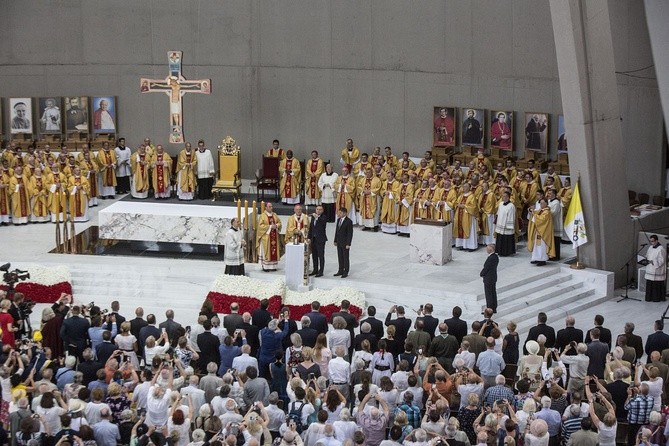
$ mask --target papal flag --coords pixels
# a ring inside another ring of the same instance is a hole
[[[588,242],[586,231],[584,217],[580,195],[578,182],[576,182],[574,189],[572,198],[565,220],[564,230],[566,234],[572,241],[574,249]]]

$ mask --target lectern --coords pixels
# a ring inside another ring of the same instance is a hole
[[[240,197],[241,181],[241,150],[234,139],[230,136],[226,136],[218,147],[218,164],[219,164],[217,180],[212,189],[214,195],[214,199],[223,192],[232,192],[235,201]]]

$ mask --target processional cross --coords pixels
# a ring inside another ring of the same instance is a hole
[[[163,92],[169,96],[170,100],[170,130],[169,143],[184,143],[183,130],[182,103],[182,97],[187,93],[192,93],[211,94],[211,79],[197,80],[186,80],[182,74],[181,69],[182,51],[167,51],[168,59],[169,73],[167,77],[163,79],[157,79],[141,78],[140,83],[140,93],[159,92]]]

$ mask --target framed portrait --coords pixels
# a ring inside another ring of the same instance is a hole
[[[456,124],[456,107],[433,107],[433,127],[433,146],[438,147],[450,147],[455,146],[456,140],[455,134]]]
[[[525,112],[525,149],[545,153],[547,153],[548,145],[549,124],[548,120],[549,116],[547,113],[531,112]]]
[[[461,108],[461,114],[460,127],[461,131],[460,136],[461,145],[472,147],[483,148],[484,144],[485,122],[485,109],[470,108]]]
[[[509,111],[491,110],[490,113],[489,139],[491,148],[497,148],[501,150],[513,150],[513,112]]]
[[[64,97],[66,133],[71,133],[76,132],[87,133],[89,130],[89,98],[85,96]]]
[[[11,134],[32,134],[33,132],[32,102],[31,98],[9,98],[9,109]]]
[[[564,115],[560,114],[558,117],[558,132],[557,147],[558,153],[568,153],[568,148],[566,136],[565,127]]]
[[[39,127],[39,133],[43,134],[46,133],[62,133],[63,126],[62,125],[62,109],[61,105],[62,101],[62,97],[41,97],[38,101]]]
[[[107,96],[103,97],[92,97],[93,121],[93,133],[116,133],[116,98],[112,96]]]

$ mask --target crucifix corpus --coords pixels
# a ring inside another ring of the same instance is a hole
[[[140,93],[161,92],[167,94],[170,99],[170,130],[169,143],[184,143],[183,130],[182,103],[182,97],[187,93],[192,93],[211,94],[211,79],[195,80],[187,80],[183,77],[181,69],[182,51],[167,51],[168,59],[169,73],[167,77],[163,79],[157,79],[141,78],[140,83]]]

